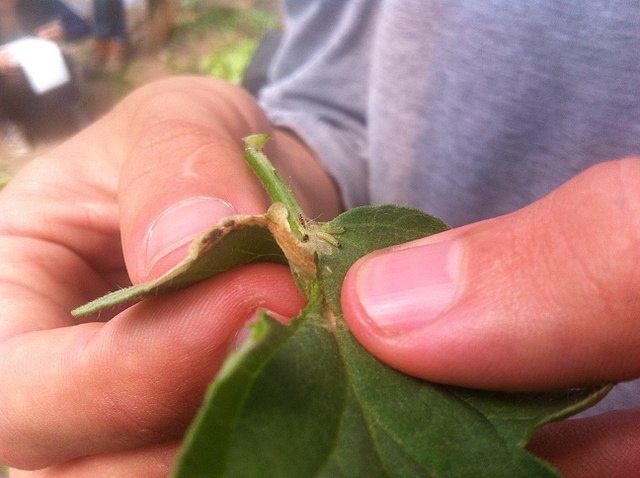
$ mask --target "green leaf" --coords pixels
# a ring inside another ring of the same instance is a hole
[[[447,229],[441,221],[412,209],[390,206],[361,208],[347,212],[321,229],[328,231],[345,229],[339,236],[340,247],[319,255],[318,264],[324,298],[329,302],[331,314],[318,298],[288,328],[271,320],[262,321],[258,334],[235,356],[212,386],[204,406],[189,433],[175,471],[175,477],[259,476],[264,477],[373,477],[377,476],[544,477],[559,476],[552,468],[523,449],[529,437],[538,426],[582,409],[600,398],[608,389],[576,390],[542,394],[521,394],[478,391],[430,383],[410,378],[380,363],[361,347],[344,325],[339,306],[339,291],[346,269],[366,252]]]
[[[256,262],[267,262],[286,263],[285,257],[269,229],[268,213],[264,215],[248,216],[241,215],[225,218],[194,240],[190,246],[187,258],[165,274],[154,280],[113,292],[75,309],[71,314],[78,316],[89,314],[100,310],[143,297],[180,289],[199,281],[241,265]]]
[[[341,247],[318,252],[318,276],[324,290],[331,310],[341,313],[340,294],[343,280],[348,270],[357,259],[373,251],[417,239],[449,229],[448,225],[441,220],[416,209],[392,205],[365,206],[349,210],[320,228],[324,231],[344,231],[336,235]]]

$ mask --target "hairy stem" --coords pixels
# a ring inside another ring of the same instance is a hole
[[[260,180],[273,202],[279,202],[285,205],[289,213],[287,219],[293,232],[299,240],[302,240],[305,233],[305,228],[302,222],[305,218],[302,210],[291,190],[287,184],[262,151],[263,147],[270,138],[268,134],[257,134],[243,138],[245,146],[245,158],[251,168]]]

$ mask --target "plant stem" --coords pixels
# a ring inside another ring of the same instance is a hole
[[[260,180],[273,202],[279,202],[285,205],[288,211],[288,215],[287,219],[292,231],[300,241],[302,240],[305,233],[305,228],[302,222],[304,219],[304,214],[293,193],[285,181],[274,167],[262,150],[264,146],[271,137],[267,134],[257,134],[243,138],[245,146],[245,159],[251,168]]]

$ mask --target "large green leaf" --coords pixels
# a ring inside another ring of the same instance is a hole
[[[269,225],[274,223],[268,213],[263,215],[249,216],[241,215],[229,217],[221,220],[194,240],[185,259],[165,274],[153,280],[116,291],[94,300],[72,311],[72,315],[79,316],[88,314],[139,298],[180,289],[238,266],[254,262],[269,262],[286,263],[286,258],[269,229]]]

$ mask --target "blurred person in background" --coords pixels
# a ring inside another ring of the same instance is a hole
[[[29,143],[43,122],[58,114],[67,115],[64,123],[72,126],[76,129],[86,123],[86,118],[80,103],[80,93],[78,83],[73,76],[73,68],[69,57],[62,57],[71,75],[68,81],[58,87],[45,92],[34,91],[19,61],[14,55],[10,45],[17,40],[28,38],[36,38],[60,44],[64,41],[71,41],[87,36],[91,27],[60,0],[0,0],[0,129],[5,147],[13,155],[23,155],[29,152]]]
[[[105,70],[110,71],[122,71],[126,65],[128,43],[128,39],[125,10],[122,0],[93,0],[94,30],[94,70],[97,71]]]

